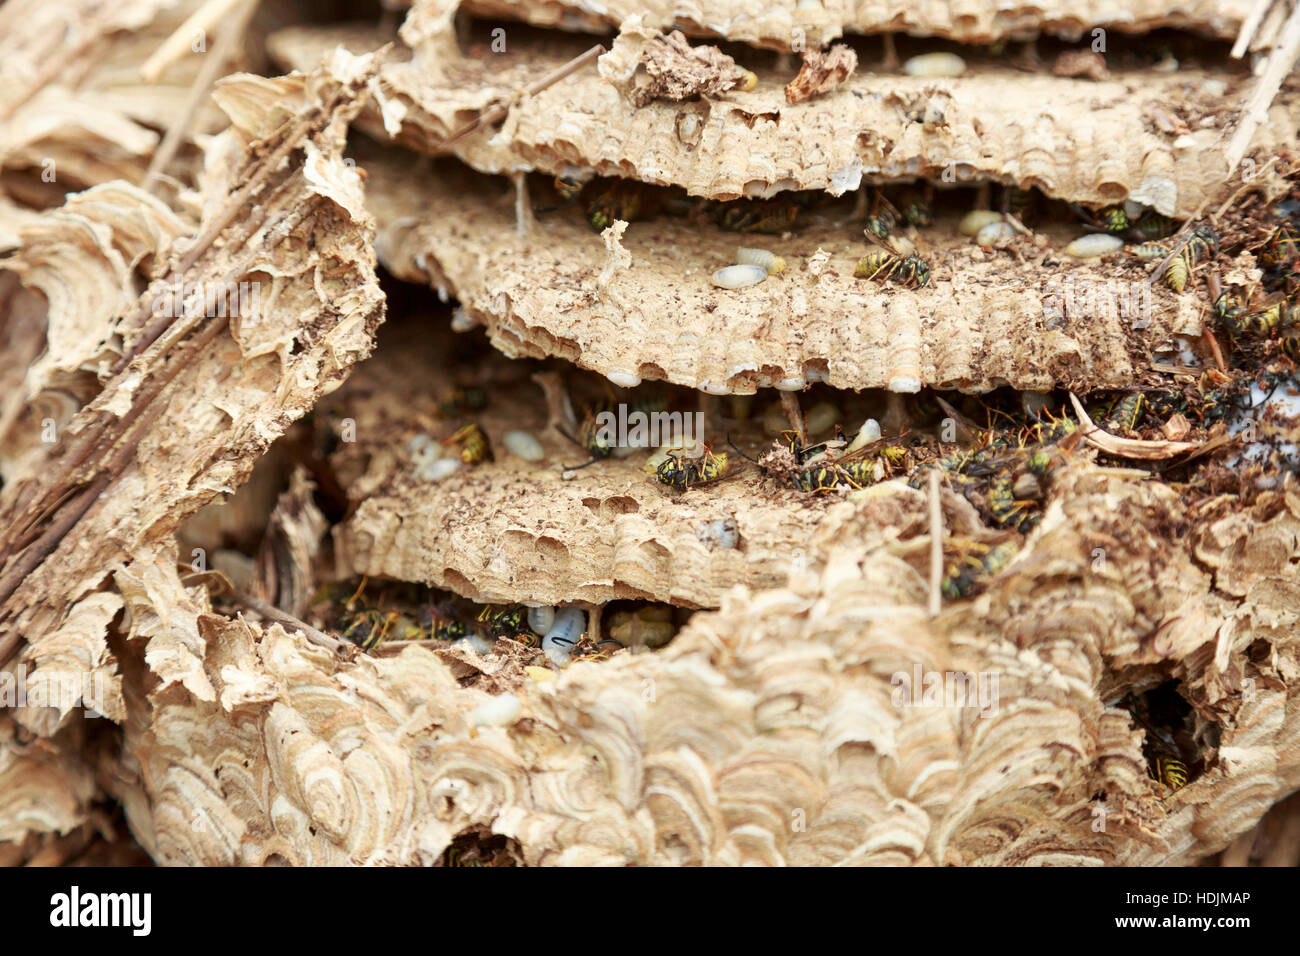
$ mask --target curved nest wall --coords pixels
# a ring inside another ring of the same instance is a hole
[[[87,46],[78,76],[0,73],[18,92],[0,126],[24,131],[0,162],[0,321],[11,345],[0,373],[0,695],[21,676],[26,697],[0,712],[0,862],[450,865],[1192,865],[1210,858],[1297,862],[1295,840],[1270,843],[1300,789],[1300,506],[1294,306],[1296,89],[1268,89],[1285,10],[1248,23],[1248,4],[833,4],[609,6],[599,16],[567,2],[417,2],[395,23],[240,22],[250,67],[272,60],[289,73],[219,71],[211,99],[224,115],[161,136]],[[194,4],[73,4],[86,35],[155,52],[155,83],[189,83],[176,51],[178,24],[212,9]],[[135,130],[109,162],[75,154],[82,134],[40,126],[42,96],[77,103],[74,129]],[[49,145],[70,151],[78,187],[36,188],[30,162]],[[715,276],[743,247],[782,259],[737,288]],[[600,413],[664,423],[654,437],[607,439]],[[895,40],[902,54],[948,53],[936,76],[889,61]],[[1094,26],[1113,35],[1105,56],[1088,47]],[[864,228],[887,231],[890,259]]]

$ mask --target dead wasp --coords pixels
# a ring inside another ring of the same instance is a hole
[[[1300,327],[1300,306],[1290,298],[1283,298],[1263,308],[1248,311],[1238,296],[1225,290],[1214,303],[1214,314],[1219,327],[1239,337],[1253,340],[1276,339],[1282,352],[1294,360],[1300,360],[1300,340],[1295,337],[1294,331]]]
[[[477,424],[470,423],[461,427],[450,437],[441,441],[445,445],[456,446],[459,450],[459,458],[465,464],[475,464],[486,460],[491,462],[493,458],[490,444],[486,435]]]
[[[840,457],[839,450],[845,443],[840,439],[802,446],[795,431],[782,432],[781,439],[785,446],[781,454],[769,454],[757,460],[746,455],[728,440],[734,450],[744,458],[756,464],[768,477],[789,480],[796,489],[807,492],[816,492],[864,488],[891,477],[909,458],[909,449],[899,445],[886,445],[882,439]]]
[[[1027,533],[1037,525],[1042,516],[1033,503],[1015,498],[1014,492],[1016,476],[1012,470],[1006,469],[995,473],[990,483],[988,494],[989,513],[997,525],[1010,528],[1022,533]]]
[[[1112,205],[1096,210],[1091,210],[1086,207],[1076,204],[1070,204],[1070,208],[1083,223],[1086,229],[1114,234],[1121,234],[1133,227],[1134,223],[1122,205]]]
[[[1148,772],[1153,778],[1175,792],[1186,785],[1190,777],[1189,769],[1181,749],[1171,733],[1166,729],[1159,727],[1142,712],[1144,708],[1139,704],[1138,699],[1131,695],[1124,701],[1130,712],[1145,731],[1144,755],[1148,758]]]
[[[602,414],[614,415],[618,407],[612,398],[602,407],[588,406],[575,438],[562,429],[560,433],[581,447],[591,456],[589,460],[577,466],[563,466],[565,471],[575,471],[609,458],[618,448],[611,436],[612,425],[601,421]],[[668,407],[668,401],[663,395],[652,392],[622,402],[622,412],[630,421],[634,415],[645,415],[648,422],[654,413],[665,411]]]
[[[588,461],[576,466],[563,466],[565,471],[573,471],[581,469],[606,459],[614,452],[614,446],[609,440],[607,429],[598,423],[597,410],[589,408],[580,426],[576,438],[562,431],[569,438],[585,450],[591,457]]]
[[[1006,541],[990,547],[972,542],[961,548],[956,558],[946,565],[941,584],[942,594],[951,601],[970,596],[982,580],[999,574],[1011,561],[1020,550],[1020,545],[1013,541]]]
[[[477,411],[486,407],[488,402],[488,395],[484,389],[476,387],[457,387],[453,388],[446,398],[438,403],[439,413],[445,417],[450,417],[470,411]]]
[[[395,611],[384,612],[377,609],[364,609],[349,618],[348,624],[343,633],[343,637],[365,650],[370,650],[386,639],[390,629],[399,616]]]
[[[898,211],[878,189],[874,195],[872,210],[865,222],[865,231],[881,239],[889,239],[897,229],[902,217]]]
[[[905,254],[889,240],[882,239],[870,232],[865,232],[866,238],[882,247],[863,256],[856,265],[854,275],[858,278],[874,279],[881,282],[892,279],[905,287],[925,287],[931,278],[931,267],[929,261],[915,253]]]
[[[1260,253],[1259,261],[1265,268],[1274,269],[1290,262],[1300,255],[1300,237],[1289,223],[1283,223],[1273,231]]]
[[[1014,215],[1023,223],[1027,222],[1034,212],[1035,196],[1033,190],[1012,186],[1007,186],[1002,190],[1001,205],[1001,212],[1005,215],[1010,214]]]
[[[520,635],[533,635],[527,623],[527,611],[522,606],[516,605],[501,606],[487,605],[480,612],[476,619],[492,638],[506,637],[518,640]]]
[[[1177,228],[1176,220],[1153,211],[1148,211],[1135,222],[1124,233],[1126,239],[1136,242],[1146,242],[1164,239],[1173,234]]]
[[[619,219],[628,222],[649,218],[658,212],[662,199],[658,190],[648,184],[637,181],[617,179],[596,194],[588,204],[587,217],[590,228],[599,234]]]
[[[576,176],[562,174],[555,177],[553,181],[553,187],[558,199],[563,203],[570,203],[577,199],[587,184]]]
[[[922,227],[931,225],[933,220],[931,205],[926,199],[918,197],[910,200],[904,204],[902,212],[904,221],[911,226]]]
[[[1190,237],[1175,257],[1165,268],[1161,277],[1171,289],[1180,293],[1184,290],[1193,269],[1198,262],[1212,257],[1218,250],[1218,237],[1209,225],[1201,225],[1194,228]],[[1176,244],[1176,240],[1162,240],[1140,244],[1133,250],[1137,258],[1145,260],[1163,259],[1172,252]]]
[[[1134,391],[1124,396],[1115,403],[1104,421],[1105,425],[1112,428],[1117,428],[1125,432],[1134,431],[1145,413],[1145,396],[1140,392]]]
[[[1027,436],[1033,440],[1045,444],[1060,441],[1075,433],[1078,427],[1074,420],[1067,416],[1053,417],[1049,414],[1027,429]]]
[[[721,204],[714,209],[714,220],[720,228],[729,231],[763,234],[779,234],[794,228],[801,206],[790,197],[768,200],[737,200]]]
[[[463,622],[436,605],[425,604],[420,607],[417,618],[421,631],[433,639],[445,641],[455,641],[467,636],[469,630]]]
[[[656,469],[656,479],[661,483],[678,490],[685,490],[696,485],[704,484],[718,480],[726,473],[728,457],[726,453],[714,454],[707,444],[699,457],[690,457],[686,449],[676,449],[668,452],[666,460],[660,463]]]
[[[860,489],[876,483],[888,477],[887,467],[875,458],[869,460],[842,462],[831,460],[811,465],[796,472],[791,479],[797,489],[804,491],[815,492],[840,489]]]

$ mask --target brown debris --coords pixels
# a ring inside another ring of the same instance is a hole
[[[1086,77],[1095,81],[1107,80],[1110,75],[1103,56],[1099,53],[1091,50],[1080,50],[1078,51],[1066,51],[1059,54],[1052,66],[1053,75],[1064,77]]]
[[[857,67],[857,55],[851,48],[843,44],[836,44],[826,51],[808,51],[803,54],[803,62],[799,72],[785,87],[786,102],[790,104],[798,103],[833,89],[851,76]]]
[[[742,80],[743,72],[731,57],[723,53],[715,46],[691,46],[680,30],[649,40],[642,53],[640,64],[646,74],[635,78],[630,93],[633,105],[639,108],[659,99],[677,102],[698,97],[713,98],[732,89]]]

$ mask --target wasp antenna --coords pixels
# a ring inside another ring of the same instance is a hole
[[[736,446],[732,441],[729,432],[726,437],[728,445],[738,454],[743,458],[753,463],[758,464],[758,460],[747,455]]]
[[[562,469],[567,472],[580,470],[596,463],[602,459],[594,458],[578,466],[572,466],[562,465]]]

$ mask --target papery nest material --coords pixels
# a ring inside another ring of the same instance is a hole
[[[462,137],[452,147],[457,156],[479,171],[504,174],[527,168],[562,176],[570,166],[661,185],[679,185],[691,195],[715,199],[768,198],[786,190],[823,190],[838,196],[866,184],[922,177],[937,179],[955,166],[960,180],[987,178],[1086,204],[1104,205],[1127,193],[1169,215],[1187,216],[1223,185],[1221,130],[1201,129],[1175,149],[1167,136],[1147,127],[1145,107],[1185,97],[1184,87],[1201,79],[1235,80],[1237,73],[1221,69],[1145,75],[1137,85],[1114,79],[1095,84],[986,64],[940,86],[925,78],[855,74],[833,89],[793,106],[785,101],[789,73],[758,66],[755,90],[697,102],[653,100],[637,108],[623,93],[639,65],[625,30],[611,51],[600,58],[597,77],[586,70],[517,103],[499,130]],[[370,135],[428,153],[443,153],[447,137],[464,126],[466,115],[505,101],[539,76],[562,66],[584,50],[572,37],[512,38],[508,53],[466,57],[451,76],[424,70],[425,49],[411,50],[412,62],[401,62],[402,49],[383,70],[359,125]],[[307,70],[339,42],[354,50],[382,46],[385,35],[335,27],[295,27],[272,35],[268,45],[280,63]],[[1276,152],[1287,140],[1283,122],[1263,125],[1253,145]],[[1282,91],[1277,105],[1290,114],[1300,111],[1294,92]],[[679,134],[683,121],[694,130],[687,138]]]
[[[1085,442],[1102,451],[1115,456],[1143,460],[1162,460],[1197,450],[1203,446],[1194,442],[1132,439],[1116,436],[1102,429],[1094,423],[1075,394],[1071,392],[1069,396],[1079,420],[1079,426]]]
[[[795,104],[833,89],[851,76],[857,67],[857,55],[851,48],[843,44],[836,44],[826,51],[808,51],[803,54],[803,61],[799,74],[785,86],[785,97],[788,104]]]
[[[965,0],[961,3],[919,3],[914,0],[877,0],[871,3],[812,3],[778,0],[759,7],[741,0],[714,0],[689,5],[678,0],[606,0],[598,4],[580,0],[466,0],[460,8],[486,18],[512,18],[539,26],[596,33],[608,32],[634,13],[665,29],[674,25],[695,37],[722,38],[763,48],[785,51],[821,46],[846,34],[905,34],[916,37],[940,37],[968,44],[983,44],[1038,35],[1059,37],[1073,44],[1098,26],[1132,34],[1169,27],[1227,40],[1236,34],[1248,4],[1226,0],[1043,0],[1012,5],[1002,0]],[[438,0],[416,0],[416,11],[436,9]],[[1266,40],[1251,35],[1257,49]]]
[[[692,46],[680,30],[664,35],[647,32],[638,18],[631,18],[615,41],[614,48],[601,62],[602,74],[611,79],[612,62],[622,61],[623,82],[619,84],[635,107],[643,107],[656,99],[678,102],[699,97],[714,98],[744,82],[745,73],[732,58],[713,46]]]

